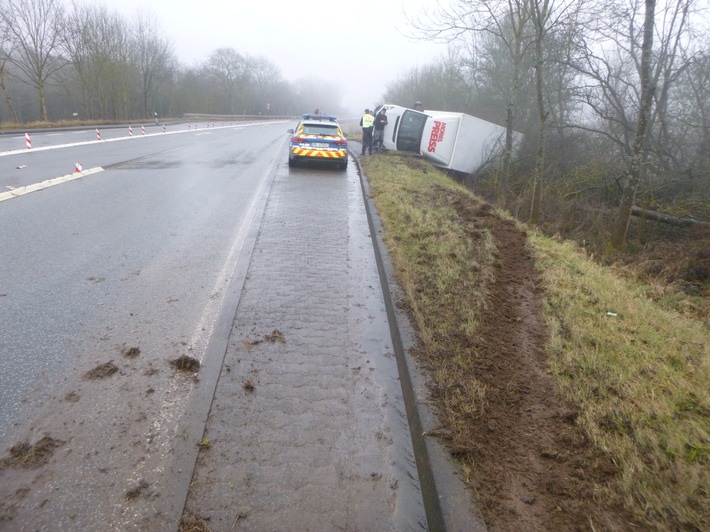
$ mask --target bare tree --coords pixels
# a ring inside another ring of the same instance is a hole
[[[456,0],[446,7],[440,6],[432,14],[428,13],[419,19],[411,20],[411,25],[424,38],[454,40],[468,33],[482,32],[489,33],[503,44],[508,53],[511,65],[510,78],[506,84],[507,107],[505,122],[507,129],[502,167],[503,179],[507,182],[510,172],[510,167],[514,146],[514,133],[516,114],[520,92],[524,57],[531,42],[529,30],[529,13],[525,5],[526,0],[509,0],[505,1],[487,0]]]
[[[47,81],[63,64],[58,54],[61,50],[62,40],[64,36],[64,9],[59,0],[7,0],[0,11],[0,17],[8,30],[7,37],[12,46],[13,52],[9,59],[23,75],[16,78],[37,88],[41,120],[47,120],[45,85]]]
[[[245,58],[233,48],[219,48],[210,55],[206,66],[209,73],[217,83],[223,92],[227,102],[229,113],[233,114],[237,114],[237,100],[238,96],[243,96],[243,91],[245,87],[245,82],[249,74],[247,62]]]
[[[12,53],[11,42],[8,36],[9,29],[2,18],[0,18],[0,37],[2,40],[0,43],[0,87],[2,90],[5,98],[5,102],[9,110],[12,114],[15,122],[18,122],[18,118],[6,82],[6,66]]]
[[[68,17],[65,48],[76,77],[76,83],[80,86],[85,114],[92,118],[126,118],[139,115],[141,90],[138,53],[132,30],[126,19],[117,13],[108,11],[105,6],[95,5],[75,6],[74,10]]]
[[[582,4],[579,0],[527,0],[527,8],[533,31],[533,41],[536,103],[538,114],[538,127],[536,161],[533,177],[533,183],[532,202],[530,214],[530,223],[538,224],[540,218],[542,191],[546,167],[547,125],[549,112],[546,97],[549,93],[546,89],[547,69],[547,62],[543,53],[546,41],[552,33],[559,31],[564,27],[576,27],[576,20]]]
[[[695,56],[690,66],[684,74],[681,87],[681,97],[675,108],[678,120],[675,126],[676,133],[685,141],[677,144],[684,155],[683,159],[688,169],[701,168],[710,169],[710,48],[706,43],[703,52]]]
[[[630,0],[626,6],[614,1],[602,4],[603,8],[578,52],[580,58],[571,62],[582,75],[579,92],[586,109],[597,117],[596,121],[585,120],[580,126],[591,132],[604,137],[618,148],[624,159],[631,158],[641,100],[642,32],[639,21],[644,16],[642,0]],[[694,59],[687,51],[691,38],[689,24],[692,4],[696,0],[682,0],[675,2],[667,2],[662,5],[660,21],[654,25],[659,45],[653,50],[650,83],[655,87],[652,111],[649,117],[648,145],[657,161],[664,166],[672,165],[678,146],[678,138],[673,138],[671,123],[675,113],[670,111],[672,105],[677,105],[672,90]]]
[[[658,164],[667,169],[681,167],[678,157],[681,139],[672,132],[675,113],[671,111],[672,101],[672,91],[686,69],[690,67],[693,54],[688,54],[688,46],[692,39],[689,22],[694,0],[681,0],[670,4],[662,11],[664,20],[660,27],[660,31],[656,31],[658,45],[654,52],[654,60],[652,66],[652,84],[655,88],[652,112],[649,119],[648,133],[650,148],[657,158]],[[634,62],[639,63],[638,59]]]
[[[269,114],[276,95],[276,90],[281,82],[281,74],[278,68],[265,57],[249,58],[251,77],[251,89],[252,96],[249,105],[251,112],[256,114],[260,113]]]
[[[643,37],[641,51],[640,78],[640,97],[639,114],[630,162],[627,173],[627,181],[624,188],[615,224],[613,228],[610,244],[613,249],[620,250],[625,245],[632,211],[639,182],[641,181],[646,153],[645,147],[649,121],[652,109],[655,89],[652,77],[652,61],[656,0],[645,0],[645,13],[643,27]]]
[[[142,108],[144,117],[148,116],[149,105],[162,85],[169,77],[174,68],[175,61],[170,43],[160,35],[158,25],[154,18],[141,12],[136,19],[134,39],[135,53],[141,78]]]
[[[413,68],[404,77],[389,86],[384,96],[387,102],[410,106],[416,101],[423,101],[426,108],[447,111],[459,111],[464,112],[471,111],[473,96],[471,88],[465,78],[465,71],[462,67],[463,60],[454,52],[450,49],[449,56],[438,60],[428,65]],[[484,118],[479,111],[478,116]]]

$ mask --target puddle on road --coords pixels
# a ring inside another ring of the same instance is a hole
[[[117,164],[112,168],[124,170],[156,170],[169,169],[181,167],[184,163],[177,161],[142,160],[137,160],[129,161]]]

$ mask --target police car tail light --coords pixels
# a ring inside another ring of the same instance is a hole
[[[291,138],[292,142],[305,142],[308,140],[302,137],[295,136]]]
[[[342,146],[347,146],[347,141],[345,140],[339,139],[339,140],[334,141],[335,145]]]

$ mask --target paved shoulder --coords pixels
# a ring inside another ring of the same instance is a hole
[[[397,373],[358,176],[324,169],[287,169],[284,164],[276,176],[249,267],[193,481],[186,511],[207,519],[211,530],[417,530],[426,526]]]

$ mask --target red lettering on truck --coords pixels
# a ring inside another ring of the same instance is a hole
[[[432,129],[429,141],[428,148],[428,152],[435,152],[436,150],[437,143],[443,141],[446,127],[446,123],[439,121],[434,121],[434,125]]]

